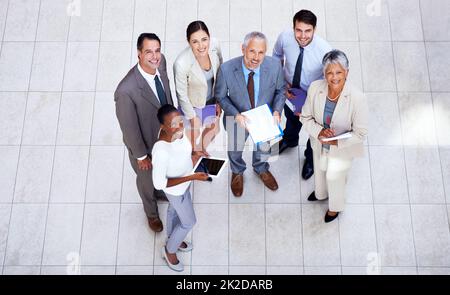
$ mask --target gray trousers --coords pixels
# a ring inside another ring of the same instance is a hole
[[[169,203],[167,214],[167,219],[166,228],[167,236],[168,240],[167,241],[166,248],[168,253],[176,253],[179,247],[195,224],[196,222],[196,218],[189,188],[188,188],[184,194],[180,196],[176,196],[172,195],[166,193]]]
[[[245,147],[245,143],[249,135],[247,131],[236,123],[231,124],[228,121],[229,129],[226,125],[224,119],[224,125],[227,132],[228,142],[228,155],[230,162],[230,166],[233,173],[238,174],[243,174],[246,169],[246,164],[242,157],[242,154]],[[271,152],[269,144],[263,144],[261,145],[254,146],[252,157],[252,164],[254,171],[258,174],[268,171],[270,166],[267,161],[270,156]]]
[[[148,218],[152,218],[159,217],[157,202],[155,193],[158,193],[164,195],[163,191],[155,191],[153,184],[152,175],[152,168],[146,171],[138,169],[137,159],[134,158],[129,151],[129,157],[131,165],[137,176],[136,179],[136,183],[138,191],[143,203],[144,210]]]

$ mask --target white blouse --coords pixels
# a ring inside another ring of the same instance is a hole
[[[192,147],[190,142],[186,135],[183,135],[183,137],[172,142],[168,142],[160,140],[155,143],[152,150],[152,175],[154,187],[158,190],[163,190],[165,193],[176,196],[183,195],[190,185],[191,181],[185,182],[171,187],[167,187],[167,183],[169,178],[183,177],[192,174],[193,165],[191,155],[192,151]]]

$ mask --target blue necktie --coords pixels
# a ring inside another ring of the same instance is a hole
[[[302,47],[300,47],[300,53],[297,60],[295,68],[295,70],[292,83],[292,87],[295,88],[300,88],[301,70],[302,70],[303,54],[304,48]]]
[[[158,75],[156,75],[154,80],[157,92],[158,97],[161,105],[162,106],[166,104],[167,104],[167,100],[165,94],[165,93],[160,80],[158,77]]]

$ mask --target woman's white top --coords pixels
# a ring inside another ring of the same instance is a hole
[[[183,135],[183,137],[172,142],[168,142],[160,140],[155,143],[152,150],[152,176],[155,189],[162,190],[166,193],[172,195],[183,195],[190,185],[191,181],[185,182],[171,187],[167,187],[167,183],[169,178],[183,177],[192,174],[193,165],[191,155],[192,151],[192,147],[190,142],[186,135]]]

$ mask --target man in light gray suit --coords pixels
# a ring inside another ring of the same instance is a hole
[[[265,57],[267,42],[265,35],[259,32],[252,32],[246,35],[242,47],[243,56],[232,59],[222,64],[218,72],[215,90],[215,96],[224,111],[224,125],[228,135],[228,155],[232,172],[231,187],[233,194],[237,197],[242,196],[244,183],[243,174],[247,166],[242,158],[242,152],[249,134],[246,130],[246,117],[240,113],[267,103],[273,111],[274,120],[280,123],[281,114],[285,101],[285,82],[280,61],[271,57]],[[259,144],[253,152],[252,166],[268,189],[278,190],[278,185],[274,177],[270,172],[267,160],[270,155],[270,148],[264,150]]]
[[[116,113],[123,135],[123,139],[129,153],[129,157],[132,167],[137,175],[136,183],[139,194],[142,200],[145,212],[148,218],[148,222],[151,229],[156,232],[160,232],[164,229],[159,217],[156,196],[165,197],[163,191],[155,191],[152,178],[151,152],[154,144],[157,140],[160,126],[157,117],[157,111],[162,105],[173,104],[166,68],[166,59],[161,53],[161,42],[157,35],[150,33],[144,33],[139,36],[137,43],[138,64],[131,69],[119,84],[115,92]]]

